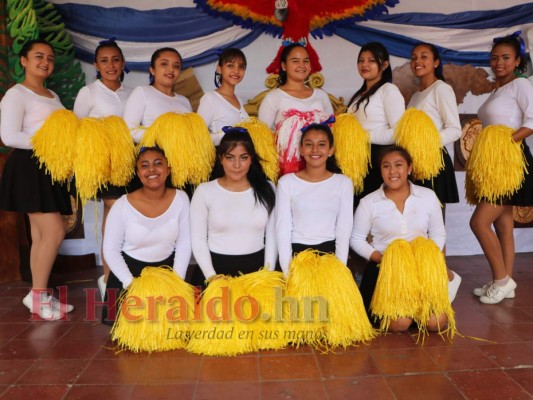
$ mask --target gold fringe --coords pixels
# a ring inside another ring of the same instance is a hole
[[[181,188],[188,184],[197,185],[208,180],[215,160],[215,149],[204,121],[198,114],[194,113],[177,114],[173,112],[161,114],[145,132],[139,146],[144,147],[151,147],[156,145],[163,149],[171,167],[171,176],[172,184],[176,187]]]
[[[419,325],[419,330],[423,338],[427,333],[427,324],[432,316],[438,317],[443,314],[447,316],[447,328],[440,330],[439,334],[444,335],[445,333],[450,341],[457,332],[454,311],[449,300],[447,268],[443,252],[438,247],[433,240],[422,237],[418,237],[411,242],[411,246],[417,267],[420,285],[420,313],[418,317]]]
[[[391,321],[403,317],[411,318],[417,322],[420,311],[420,286],[416,263],[410,244],[405,239],[397,239],[391,242],[383,254],[382,260],[379,266],[380,270],[374,294],[370,306],[373,314],[381,320],[381,329],[387,331]]]
[[[513,195],[521,186],[524,179],[524,174],[527,173],[526,163],[522,149],[523,143],[513,141],[512,135],[516,130],[502,125],[486,126],[475,140],[471,153],[466,165],[467,176],[473,187],[474,197],[495,204],[501,202],[503,198]],[[467,185],[467,190],[473,191]]]
[[[398,123],[394,136],[394,139],[398,145],[403,147],[408,151],[412,158],[413,162],[413,175],[416,180],[428,180],[433,178],[438,175],[439,171],[444,170],[444,163],[441,149],[442,147],[440,134],[430,117],[423,111],[412,108],[408,108]]]
[[[136,352],[145,351],[149,352],[179,349],[185,348],[189,334],[190,322],[194,306],[194,291],[192,286],[182,280],[171,268],[153,267],[147,267],[142,270],[141,275],[133,280],[128,289],[118,317],[111,331],[112,340],[117,341],[119,348]],[[128,314],[123,312],[129,303]],[[139,317],[138,320],[132,320],[130,316]],[[136,303],[140,303],[143,307],[135,307]]]
[[[298,318],[292,323],[291,330],[296,333],[296,340],[292,340],[293,344],[298,345],[305,343],[325,351],[337,347],[344,347],[371,340],[377,334],[368,320],[360,294],[350,271],[335,255],[323,253],[309,249],[296,255],[291,262],[287,282],[287,296],[296,298],[298,306]],[[293,320],[290,316],[287,307],[286,319]]]
[[[82,200],[84,206],[87,200],[96,198],[97,191],[106,185],[111,171],[110,154],[110,144],[108,131],[102,120],[94,118],[83,118],[78,129],[76,147],[76,158],[74,164],[74,169],[76,189],[78,197]]]
[[[368,173],[368,167],[371,162],[370,155],[370,137],[358,121],[354,114],[350,113],[338,114],[332,130],[334,136],[335,152],[335,158],[344,175],[348,176],[353,182],[355,195],[363,192],[364,179]]]
[[[234,315],[235,306],[238,299],[247,296],[243,283],[237,278],[223,276],[218,279],[211,280],[208,286],[201,296],[201,308],[202,314],[197,322],[192,322],[190,339],[186,349],[193,353],[211,356],[233,356],[253,351],[252,340],[252,331],[248,329],[248,325]],[[251,308],[249,302],[245,300],[240,302],[239,308],[242,312],[242,316],[247,319],[251,314]],[[213,317],[228,319],[226,320],[213,320]]]
[[[247,120],[236,125],[237,126],[247,129],[252,139],[255,150],[259,157],[262,168],[269,180],[275,183],[277,182],[280,172],[279,157],[277,151],[274,134],[271,131],[266,124],[254,117],[252,117]]]
[[[70,178],[73,174],[73,168],[76,151],[75,145],[79,121],[75,114],[71,111],[60,109],[50,114],[41,127],[32,138],[33,149],[35,157],[39,160],[40,167],[45,166],[46,170],[51,176],[52,180],[56,182],[63,182]]]
[[[135,155],[135,146],[131,136],[130,131],[123,119],[117,116],[108,116],[102,120],[108,131],[108,136],[110,151],[110,161],[111,167],[108,182],[113,185],[118,186],[126,186],[132,178],[134,173]]]

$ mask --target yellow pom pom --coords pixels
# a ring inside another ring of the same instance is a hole
[[[73,175],[73,168],[76,151],[76,139],[79,123],[78,119],[73,112],[63,109],[55,111],[49,116],[41,127],[35,134],[32,139],[34,154],[39,161],[41,167],[44,165],[47,171],[55,182],[64,182]]]
[[[266,124],[256,118],[253,117],[235,126],[243,127],[248,130],[253,142],[255,150],[259,157],[262,168],[269,180],[276,183],[280,173],[279,158],[276,147],[275,138],[272,132]]]
[[[492,203],[501,202],[503,197],[511,196],[520,188],[524,179],[524,175],[527,171],[521,142],[515,142],[512,137],[515,130],[505,126],[497,125],[485,127],[475,140],[471,153],[466,165],[467,177],[466,181],[473,189],[473,197]],[[468,194],[469,186],[466,188]]]
[[[440,333],[447,333],[449,339],[452,339],[457,332],[453,310],[449,298],[447,269],[443,252],[439,248],[433,240],[422,237],[418,237],[410,243],[414,255],[421,287],[420,290],[420,313],[417,319],[419,322],[419,328],[422,334],[427,333],[426,326],[429,321],[431,316],[439,316],[443,314],[447,315],[448,325],[447,329],[442,329]]]
[[[332,130],[334,136],[335,152],[335,157],[338,164],[344,175],[348,176],[353,182],[355,194],[360,194],[363,190],[363,182],[368,172],[368,167],[370,163],[370,137],[352,113],[338,114]]]
[[[397,144],[405,148],[411,156],[413,161],[413,175],[416,180],[428,180],[437,176],[440,171],[444,169],[444,163],[442,153],[441,137],[435,125],[429,116],[425,112],[412,108],[408,108],[405,112],[399,122],[395,131],[394,138]]]
[[[420,313],[420,286],[416,262],[410,244],[405,240],[401,239],[397,239],[391,242],[383,254],[382,260],[379,266],[380,271],[370,306],[372,314],[381,319],[381,330],[387,330],[390,324],[391,320],[395,320],[401,317],[407,317],[417,321]]]
[[[110,160],[110,146],[108,130],[100,119],[92,118],[82,118],[78,132],[76,146],[76,157],[74,165],[75,180],[77,193],[83,204],[89,199],[96,198],[98,189],[106,185],[110,174],[111,165]]]
[[[128,128],[123,119],[117,116],[108,116],[102,120],[108,131],[108,136],[110,151],[110,162],[111,166],[110,170],[109,183],[116,186],[126,186],[132,178],[134,173],[135,153],[135,146]]]
[[[197,113],[178,114],[171,112],[159,116],[144,134],[139,146],[144,147],[151,147],[156,145],[163,149],[171,167],[171,176],[172,184],[177,187],[182,187],[188,184],[197,185],[208,180],[215,160],[215,149],[204,121]]]
[[[343,347],[370,340],[376,335],[368,319],[360,294],[350,271],[335,255],[322,253],[314,250],[306,250],[296,255],[291,262],[287,282],[287,296],[297,299],[298,318],[291,317],[289,312],[294,306],[286,310],[286,318],[293,321],[291,328],[296,339],[291,342],[297,345],[305,343],[322,350],[338,347]]]
[[[143,269],[139,277],[134,279],[128,288],[118,317],[111,331],[111,338],[118,342],[118,347],[135,352],[145,351],[149,352],[181,349],[185,347],[189,336],[189,328],[194,308],[194,292],[193,287],[182,280],[171,268],[153,267],[148,267]]]

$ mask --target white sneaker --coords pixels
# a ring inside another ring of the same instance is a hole
[[[62,303],[57,299],[55,297],[51,297],[50,300],[52,302],[52,306],[55,310],[59,310],[65,313],[69,313],[73,311],[74,310],[74,306],[70,304]]]
[[[504,286],[499,286],[493,282],[487,289],[485,295],[480,296],[480,302],[486,304],[496,304],[500,302],[508,296],[515,289],[517,285],[515,281],[510,277],[509,280]]]
[[[97,283],[101,296],[102,301],[104,301],[105,297],[106,288],[105,275],[101,275],[97,280]]]
[[[453,279],[452,280],[448,282],[448,290],[450,302],[451,303],[453,302],[457,294],[460,285],[462,280],[461,276],[460,276],[456,273],[455,272],[450,270],[450,271],[453,275]]]
[[[41,319],[50,321],[57,320],[64,318],[65,312],[54,306],[52,299],[55,299],[50,296],[45,292],[40,293],[40,298],[38,294],[34,300],[33,291],[30,291],[24,298],[22,302],[29,309],[31,313],[37,314]]]
[[[478,297],[485,296],[488,289],[492,284],[493,283],[491,280],[491,282],[479,288],[474,288],[473,290],[473,294]],[[508,299],[516,298],[515,297],[515,291],[513,290],[507,294],[505,298]]]

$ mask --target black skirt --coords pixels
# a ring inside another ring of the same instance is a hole
[[[111,326],[113,325],[120,309],[121,302],[121,298],[125,291],[121,282],[111,270],[108,278],[104,302],[105,303],[111,302],[113,304],[104,304],[102,311],[102,323]],[[172,253],[169,257],[164,260],[156,262],[146,262],[135,259],[122,252],[122,255],[130,271],[134,277],[138,277],[146,266],[157,267],[168,266],[172,267],[174,263],[175,253]]]
[[[264,266],[264,249],[254,253],[241,255],[227,255],[210,252],[213,266],[216,273],[235,277],[257,271]],[[206,287],[205,282],[205,277],[198,265],[196,265],[192,275],[191,284],[194,286]]]
[[[449,203],[459,203],[459,196],[453,163],[450,156],[444,146],[442,149],[442,154],[444,162],[444,169],[435,177],[431,180],[415,180],[414,183],[421,186],[431,189],[435,192],[439,200],[442,204]]]
[[[333,241],[329,241],[313,245],[314,244],[306,244],[292,243],[293,256],[297,254],[308,249],[312,249],[326,253],[335,253],[336,248],[334,239]]]
[[[51,213],[58,212],[64,215],[68,215],[72,214],[72,209],[69,191],[66,184],[53,183],[51,177],[46,171],[44,166],[40,169],[38,159],[33,156],[33,150],[14,149],[5,164],[0,185],[0,209],[11,211],[27,213]]]
[[[363,189],[362,193],[354,195],[354,211],[355,211],[361,199],[367,195],[379,189],[383,182],[379,160],[381,152],[392,145],[385,145],[371,144],[371,164],[369,168],[368,172],[363,182]]]
[[[379,275],[379,271],[378,264],[374,262],[369,261],[363,273],[361,283],[359,288],[368,317],[372,321],[371,317],[372,315],[370,307],[372,298],[376,287],[377,281]]]
[[[526,162],[527,172],[524,177],[522,184],[518,191],[509,198],[504,200],[504,204],[509,205],[524,207],[533,206],[533,157],[529,147],[524,140],[522,149]]]

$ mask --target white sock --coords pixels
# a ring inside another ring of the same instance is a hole
[[[495,284],[500,287],[505,286],[510,279],[511,278],[507,275],[505,278],[496,280],[495,278],[494,282]]]

